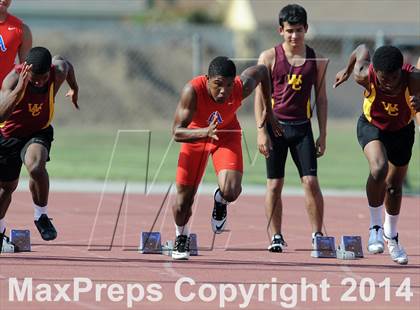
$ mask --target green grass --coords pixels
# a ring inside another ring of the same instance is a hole
[[[55,139],[51,153],[52,161],[47,165],[51,178],[78,179],[89,179],[104,180],[107,173],[117,132],[111,129],[80,129],[55,127]],[[319,178],[322,187],[342,189],[364,189],[368,168],[366,160],[358,144],[355,133],[355,120],[345,121],[329,121],[327,144],[327,151],[324,157],[319,159]],[[140,182],[145,182],[147,162],[148,133],[121,132],[110,168],[109,175],[109,180],[126,180]],[[174,181],[179,148],[179,144],[174,142],[170,145],[171,139],[169,127],[165,126],[154,128],[151,133],[150,158],[148,174],[150,183],[155,176],[157,182]],[[243,142],[244,167],[245,171],[243,179],[245,184],[265,184],[265,162],[263,156],[258,154],[255,164],[251,164],[256,154],[256,136],[253,121],[242,121],[246,141],[249,149],[249,154]],[[420,143],[416,141],[409,171],[409,178],[412,188],[418,192],[420,187]],[[300,181],[295,167],[289,153],[287,160],[285,186],[300,186]],[[210,160],[203,182],[212,182],[216,180]],[[164,156],[168,149],[168,155]]]

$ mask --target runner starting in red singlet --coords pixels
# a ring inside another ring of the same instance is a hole
[[[363,112],[358,121],[357,130],[358,140],[368,161],[370,172],[366,186],[366,191],[370,213],[370,223],[368,249],[370,253],[383,253],[385,240],[392,260],[399,264],[408,264],[408,256],[399,241],[397,227],[398,220],[401,206],[403,181],[407,173],[408,165],[411,158],[415,134],[413,118],[416,112],[420,111],[420,102],[416,100],[411,100],[410,96],[420,97],[420,72],[414,72],[414,67],[403,63],[403,55],[398,48],[391,46],[382,46],[375,51],[371,64],[369,51],[365,45],[360,45],[351,54],[348,65],[336,75],[335,88],[346,81],[352,73],[356,82],[365,88],[364,95]],[[382,227],[382,211],[385,203],[385,220]]]
[[[2,82],[8,73],[14,68],[15,59],[17,55],[21,64],[25,59],[32,45],[32,36],[29,27],[18,18],[8,13],[8,8],[11,4],[11,0],[0,0],[0,88],[2,83]]]
[[[46,168],[46,163],[49,159],[49,153],[53,136],[53,128],[51,124],[54,112],[54,99],[63,82],[67,81],[70,89],[66,96],[70,97],[73,103],[77,108],[78,88],[73,67],[68,61],[59,56],[52,58],[50,52],[44,47],[35,47],[30,50],[25,62],[18,66],[7,75],[2,85],[0,101],[0,221],[2,228],[0,235],[0,247],[9,240],[5,235],[5,226],[4,219],[12,198],[12,194],[17,187],[22,163],[26,166],[29,174],[29,185],[34,205],[34,222],[44,240],[54,240],[58,234],[47,215],[47,206],[49,191],[49,178]]]
[[[204,173],[208,158],[211,153],[219,187],[214,194],[214,206],[211,222],[212,229],[216,233],[221,233],[226,224],[227,210],[228,203],[237,199],[241,191],[241,183],[243,168],[241,141],[241,128],[235,113],[241,105],[241,101],[250,95],[260,83],[265,101],[265,119],[269,122],[273,122],[270,99],[271,95],[270,85],[268,72],[265,66],[260,65],[247,68],[240,76],[236,76],[236,68],[232,60],[225,57],[217,57],[210,62],[208,75],[199,76],[190,81],[184,88],[175,115],[173,127],[173,133],[175,141],[182,142],[179,157],[176,177],[177,195],[173,211],[176,228],[176,242],[171,256],[175,259],[189,259],[189,231],[187,224],[192,213],[191,209],[196,191]],[[280,128],[274,123],[274,130],[280,135]]]

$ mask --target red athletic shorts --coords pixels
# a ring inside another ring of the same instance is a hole
[[[213,163],[217,176],[221,170],[234,170],[243,173],[243,162],[241,142],[241,133],[236,133],[222,134],[218,134],[219,140],[212,140],[210,139],[203,141],[188,143],[182,143],[179,156],[176,178],[177,184],[186,185],[193,185],[198,186],[203,176],[207,163],[208,158],[211,153],[212,157]]]

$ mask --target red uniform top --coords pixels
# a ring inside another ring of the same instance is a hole
[[[28,84],[24,93],[17,104],[14,110],[7,120],[1,125],[0,130],[1,134],[7,139],[11,137],[23,138],[31,136],[34,133],[49,126],[54,114],[54,89],[55,71],[53,65],[50,70],[50,77],[46,85],[42,88],[36,88],[29,83]],[[22,66],[18,65],[15,69],[19,73]]]
[[[22,43],[23,37],[23,24],[21,20],[16,17],[12,15],[8,14],[5,21],[0,23],[0,86],[6,75],[13,69],[16,56],[19,48]]]
[[[222,104],[214,101],[209,95],[207,88],[207,79],[205,75],[199,76],[193,79],[189,82],[193,87],[196,93],[197,103],[196,110],[191,123],[189,124],[188,128],[203,128],[208,127],[214,117],[217,116],[218,122],[217,129],[222,129],[237,130],[241,128],[236,115],[236,112],[241,105],[242,97],[242,82],[238,76],[234,78],[234,84],[232,93],[228,99]]]
[[[306,45],[306,59],[303,65],[299,66],[292,66],[289,62],[285,54],[282,44],[280,44],[275,47],[275,64],[272,73],[272,84],[273,112],[279,120],[294,121],[309,119],[312,114],[310,100],[312,86],[316,84],[317,74],[317,69],[316,58],[314,50]]]
[[[415,113],[415,110],[410,105],[410,96],[408,88],[408,82],[409,72],[413,70],[414,67],[408,64],[404,64],[402,70],[402,85],[399,92],[392,96],[383,93],[378,87],[377,77],[374,71],[372,63],[369,65],[368,77],[370,86],[370,91],[365,90],[364,95],[363,112],[367,120],[375,126],[382,130],[389,131],[396,131],[406,126],[411,120]]]

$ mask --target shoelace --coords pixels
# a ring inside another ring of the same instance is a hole
[[[213,211],[213,218],[216,220],[221,220],[225,218],[227,213],[227,209],[225,204],[220,203],[216,202],[216,206]]]
[[[277,235],[279,236],[274,237],[272,241],[272,244],[279,244],[283,246],[287,246],[287,244],[283,238],[283,236],[281,235]]]
[[[41,223],[40,224],[44,226],[44,225],[49,229],[53,227],[52,223],[51,222],[52,218],[48,218],[47,216],[42,216],[37,220]]]
[[[188,241],[189,237],[183,235],[179,235],[176,239],[174,249],[176,251],[182,252],[187,251],[189,251],[189,243]]]

